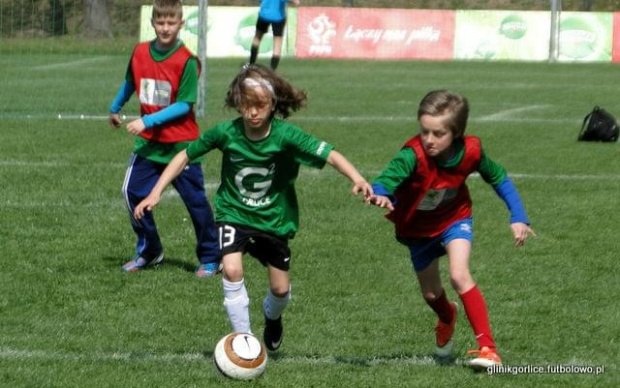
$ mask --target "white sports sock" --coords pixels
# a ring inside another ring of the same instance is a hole
[[[233,331],[243,333],[252,333],[250,324],[249,305],[249,299],[246,288],[244,284],[244,279],[238,282],[230,282],[223,278],[224,304]]]
[[[286,307],[291,297],[291,289],[289,285],[289,292],[285,295],[281,297],[275,296],[269,288],[268,292],[263,303],[263,307],[265,315],[268,319],[275,320],[279,318]]]

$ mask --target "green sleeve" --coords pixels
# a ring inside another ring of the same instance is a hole
[[[296,127],[291,126],[292,129],[288,138],[289,144],[295,151],[295,161],[300,164],[316,168],[323,168],[328,158],[329,154],[334,148],[334,146],[324,141],[320,140]]]
[[[134,84],[134,80],[133,73],[131,67],[131,58],[130,60],[127,67],[125,75],[125,81],[133,85]]]
[[[193,160],[200,157],[204,155],[210,151],[215,148],[219,148],[219,140],[221,137],[221,131],[218,125],[202,133],[200,137],[196,140],[192,142],[187,146],[186,151],[187,155],[190,160]]]
[[[197,102],[198,80],[198,71],[197,58],[191,57],[187,62],[184,72],[182,76],[177,95],[176,100],[193,104]]]
[[[404,147],[399,152],[388,164],[386,168],[381,173],[373,182],[373,185],[379,185],[392,195],[400,185],[408,178],[412,175],[415,169],[416,161],[416,157],[412,148]]]
[[[478,171],[480,175],[486,183],[490,184],[491,186],[496,187],[504,181],[507,175],[505,168],[488,157],[484,151],[482,151],[481,159]]]

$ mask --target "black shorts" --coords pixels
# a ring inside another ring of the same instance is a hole
[[[273,35],[281,37],[284,35],[284,28],[286,24],[286,19],[279,22],[270,22],[263,19],[259,17],[256,24],[256,30],[264,34],[268,31],[269,25],[273,25],[272,26]]]
[[[247,253],[259,260],[264,267],[268,264],[283,271],[289,271],[290,265],[291,252],[288,246],[288,240],[250,227],[233,224],[223,223],[217,223],[219,237],[220,247],[222,251],[222,256],[232,253],[238,252]]]

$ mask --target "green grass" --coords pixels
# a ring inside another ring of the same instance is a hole
[[[604,375],[551,374],[486,375],[473,373],[462,365],[466,351],[476,344],[463,313],[456,330],[456,363],[442,366],[431,361],[435,318],[420,296],[405,249],[393,240],[392,228],[379,209],[362,207],[359,199],[349,196],[349,183],[330,168],[320,171],[303,169],[297,184],[301,208],[301,233],[291,242],[293,298],[284,316],[285,337],[282,349],[271,358],[264,376],[250,384],[220,379],[212,365],[212,351],[218,340],[230,330],[222,304],[221,279],[196,279],[193,232],[180,199],[171,193],[155,212],[167,255],[161,267],[130,276],[121,273],[120,266],[133,252],[134,239],[119,191],[133,140],[125,132],[108,130],[106,110],[123,77],[128,55],[56,54],[1,55],[0,60],[0,215],[0,387],[276,387],[415,387],[450,386],[547,387],[617,387],[619,329],[617,249],[617,198],[620,191],[620,150],[617,144],[585,144],[575,141],[583,118],[595,103],[620,116],[616,90],[617,68],[611,65],[509,63],[316,61],[284,60],[279,71],[309,93],[309,106],[290,119],[310,132],[332,143],[372,180],[416,128],[414,118],[419,100],[429,89],[448,88],[467,95],[472,105],[469,133],[482,137],[484,149],[513,175],[538,236],[521,249],[513,248],[505,206],[479,177],[468,180],[475,206],[475,240],[471,269],[487,300],[496,339],[506,365],[604,365]],[[200,120],[202,130],[235,114],[221,108],[225,90],[242,60],[209,61],[207,117]],[[262,333],[261,303],[268,285],[264,268],[249,257],[245,262],[254,332]],[[218,184],[219,155],[214,151],[203,165],[208,184]],[[138,107],[134,97],[124,113],[135,116]]]

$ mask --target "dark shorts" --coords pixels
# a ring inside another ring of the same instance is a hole
[[[273,35],[281,37],[284,35],[284,28],[286,24],[286,19],[278,22],[270,22],[263,19],[259,17],[256,24],[256,30],[264,34],[268,31],[270,24],[272,27]]]
[[[291,252],[288,246],[288,240],[250,227],[233,224],[223,223],[217,223],[217,227],[219,234],[220,247],[222,251],[222,256],[235,252],[247,253],[259,260],[263,266],[267,266],[267,264],[284,271],[289,271],[290,265]]]
[[[412,263],[415,271],[420,272],[426,268],[436,259],[446,254],[445,246],[451,241],[455,239],[464,239],[473,242],[473,219],[469,217],[455,222],[437,237],[407,240],[399,241],[409,248]]]

